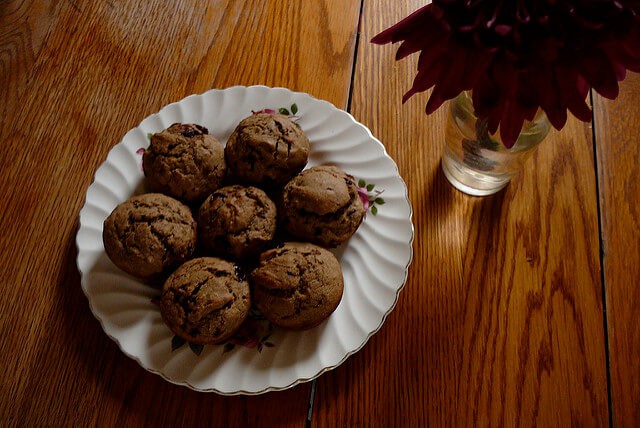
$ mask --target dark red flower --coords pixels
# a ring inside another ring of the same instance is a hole
[[[418,68],[412,87],[403,97],[403,103],[414,94],[434,88],[426,106],[426,113],[431,114],[447,100],[466,90],[472,90],[474,108],[478,117],[487,120],[491,134],[499,131],[504,143],[509,148],[515,143],[524,122],[533,118],[538,108],[542,108],[555,128],[561,129],[567,120],[567,109],[580,120],[591,121],[591,112],[585,101],[590,87],[611,100],[618,95],[618,82],[624,79],[626,70],[640,71],[640,0],[435,0],[432,4],[423,7],[372,39],[377,44],[401,42],[396,55],[397,60],[419,51]]]

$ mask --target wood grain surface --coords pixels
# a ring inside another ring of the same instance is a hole
[[[601,210],[604,277],[606,288],[606,301],[610,358],[611,394],[613,419],[616,426],[625,427],[639,426],[640,420],[640,324],[636,321],[640,313],[640,205],[640,113],[640,74],[631,73],[621,85],[619,98],[612,102],[599,96],[594,98],[596,136]]]
[[[0,311],[2,370],[0,376],[0,426],[131,426],[135,425],[166,426],[220,425],[227,426],[303,426],[307,418],[310,383],[286,391],[255,397],[224,397],[214,394],[201,394],[173,385],[146,371],[121,353],[92,316],[79,284],[74,243],[80,209],[96,168],[126,131],[165,105],[193,93],[238,84],[264,84],[308,92],[344,108],[347,104],[360,1],[333,0],[286,2],[274,0],[166,1],[0,1],[0,211],[1,290]]]
[[[608,422],[607,385],[600,271],[596,186],[590,125],[571,120],[562,132],[551,134],[523,172],[505,191],[488,198],[465,197],[446,184],[439,165],[443,144],[445,109],[426,119],[422,113],[427,96],[417,96],[402,107],[400,97],[411,85],[416,59],[394,64],[395,47],[370,45],[370,38],[424,3],[420,1],[393,3],[380,0],[367,0],[364,5],[351,112],[383,141],[407,182],[413,207],[416,233],[413,267],[397,306],[379,333],[343,366],[318,380],[313,422],[318,426],[332,425],[393,426],[401,423],[407,426],[605,426]]]
[[[0,372],[0,426],[305,426],[312,384],[254,397],[229,397],[199,393],[173,385],[139,367],[106,336],[90,312],[75,264],[78,214],[96,169],[123,135],[151,113],[190,94],[237,84],[283,86],[325,99],[349,111],[384,143],[408,186],[415,227],[414,258],[407,283],[393,312],[360,352],[317,380],[311,418],[312,426],[608,426],[640,425],[640,330],[638,326],[640,262],[640,187],[637,183],[640,127],[640,75],[629,75],[615,103],[594,96],[594,128],[571,118],[562,132],[553,132],[506,190],[487,198],[471,198],[451,188],[440,170],[446,108],[425,117],[426,93],[400,104],[415,75],[416,57],[394,62],[395,46],[374,46],[369,38],[423,5],[424,1],[391,2],[380,0],[218,0],[210,2],[97,0],[0,0],[0,22],[0,327],[3,368]]]

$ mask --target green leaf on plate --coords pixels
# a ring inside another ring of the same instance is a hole
[[[378,210],[376,206],[371,206],[371,212],[374,216],[377,215]]]
[[[290,114],[289,110],[288,110],[285,108],[282,107],[278,109],[279,113],[284,115],[289,116]]]
[[[371,191],[375,188],[375,184],[368,184],[366,187],[367,191]]]
[[[382,205],[385,204],[385,200],[381,197],[379,197],[375,199],[375,203],[380,204],[378,205]]]
[[[298,110],[298,108],[297,103],[296,105],[295,103],[291,105],[291,111],[293,115],[297,114]]]
[[[361,188],[366,186],[366,182],[362,179],[361,178],[358,182],[358,187],[362,187]]]

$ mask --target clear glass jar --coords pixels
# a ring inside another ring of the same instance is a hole
[[[449,102],[449,112],[447,122],[445,140],[445,149],[442,161],[442,167],[446,177],[453,186],[465,193],[476,196],[486,196],[497,192],[506,186],[509,182],[521,169],[526,160],[534,151],[537,146],[547,135],[551,126],[543,111],[539,110],[532,121],[526,121],[516,142],[511,148],[506,148],[502,142],[498,133],[492,134],[488,133],[486,120],[480,120],[475,116],[470,92],[464,92]]]

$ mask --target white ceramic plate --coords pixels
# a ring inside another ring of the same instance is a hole
[[[381,326],[394,307],[405,281],[412,256],[413,226],[411,221],[412,213],[405,184],[383,146],[366,127],[356,122],[352,116],[329,103],[288,89],[261,86],[243,87],[238,86],[187,97],[144,119],[139,126],[129,131],[109,153],[106,160],[98,169],[86,195],[86,202],[80,213],[80,227],[76,239],[78,250],[77,264],[82,277],[81,283],[92,310],[108,336],[115,340],[125,354],[138,361],[141,366],[171,382],[202,391],[213,391],[224,395],[255,394],[284,389],[312,379],[344,362],[348,357],[358,351]],[[383,190],[384,205],[379,205],[377,215],[368,214],[355,235],[335,252],[342,266],[345,283],[343,299],[334,313],[320,326],[304,332],[292,332],[276,329],[265,339],[264,323],[253,323],[259,340],[235,346],[206,346],[198,357],[187,345],[172,351],[172,333],[163,323],[157,306],[151,299],[160,293],[117,269],[105,254],[101,235],[104,220],[117,205],[142,189],[143,180],[140,149],[149,146],[147,134],[157,132],[176,122],[198,123],[224,143],[240,120],[256,111],[266,108],[291,108],[292,103],[297,105],[297,121],[312,143],[309,165],[334,164],[356,177],[376,185],[375,189]]]

